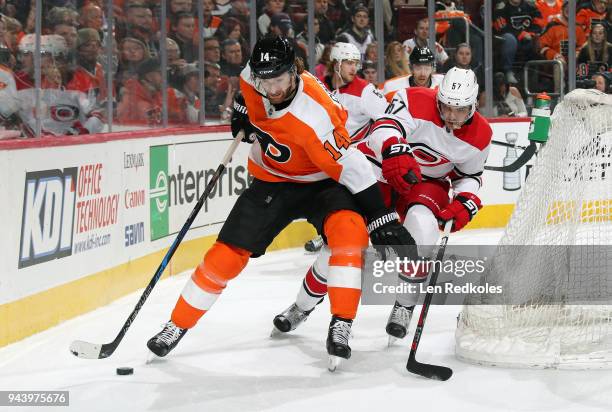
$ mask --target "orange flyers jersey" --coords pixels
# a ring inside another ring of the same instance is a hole
[[[267,100],[257,93],[253,85],[248,64],[241,74],[241,89],[244,96],[250,121],[258,129],[256,142],[252,146],[248,163],[249,172],[258,179],[271,182],[279,182],[286,181],[307,183],[332,178],[345,186],[353,193],[357,193],[376,183],[375,175],[366,157],[358,150],[350,146],[350,141],[345,126],[347,114],[344,108],[332,97],[319,80],[307,72],[301,74],[296,94],[288,107],[277,111]]]

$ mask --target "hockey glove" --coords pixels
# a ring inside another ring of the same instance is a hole
[[[255,130],[248,117],[246,104],[243,95],[239,92],[237,92],[234,98],[233,107],[233,111],[231,119],[231,131],[234,138],[236,138],[239,134],[241,130],[245,133],[242,139],[243,142],[251,144],[255,141],[256,137]]]
[[[370,220],[367,227],[372,244],[381,256],[383,260],[386,260],[386,249],[391,248],[402,261],[405,258],[412,260],[418,258],[415,241],[405,227],[400,224],[397,213],[386,210],[384,213]]]
[[[439,217],[445,222],[451,219],[454,219],[454,223],[451,231],[454,232],[460,230],[471,221],[471,220],[482,207],[480,199],[475,194],[467,192],[460,192],[455,198],[447,207],[440,212]]]
[[[393,188],[402,196],[406,196],[410,190],[413,184],[421,182],[421,174],[419,165],[412,155],[410,148],[404,139],[397,137],[393,137],[386,140],[382,147],[382,175]]]

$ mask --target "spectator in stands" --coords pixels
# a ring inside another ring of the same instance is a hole
[[[229,0],[215,0],[215,10],[212,14],[219,16],[223,16],[228,12],[231,10],[231,1]]]
[[[220,118],[223,120],[228,120],[231,113],[231,106],[235,93],[238,89],[231,83],[228,84],[228,89],[225,93],[220,90],[220,78],[221,70],[219,66],[208,61],[205,65],[205,112],[207,117],[216,118]]]
[[[594,23],[598,21],[602,21],[606,19],[606,11],[608,0],[591,0],[590,4],[588,3],[583,7],[579,7],[576,17],[576,25],[581,25],[588,36],[591,30]]]
[[[367,60],[363,62],[361,71],[364,79],[373,84],[376,88],[378,84],[378,78],[377,63],[372,61]]]
[[[200,90],[199,85],[199,71],[198,66],[195,62],[191,64],[187,64],[183,67],[182,72],[183,84],[181,90],[183,93],[188,104],[194,107],[199,106],[199,94]]]
[[[293,23],[288,14],[284,13],[278,13],[273,15],[267,32],[270,34],[287,38],[294,50],[297,57],[301,58],[306,64],[307,50],[307,46],[296,41]]]
[[[406,55],[410,55],[412,51],[415,47],[428,47],[429,26],[429,22],[427,18],[423,18],[418,21],[414,31],[415,37],[404,41],[403,45]],[[434,55],[436,64],[441,67],[442,67],[449,57],[442,46],[436,41]]]
[[[59,24],[64,24],[70,26],[76,27],[79,23],[78,21],[79,17],[78,13],[73,9],[65,7],[55,7],[51,9],[46,17],[47,22],[47,26],[51,28]]]
[[[167,33],[172,33],[172,23],[176,21],[177,17],[181,14],[187,13],[188,14],[195,17],[192,0],[168,0],[166,26]],[[195,31],[193,34],[195,35]]]
[[[171,26],[170,38],[176,41],[179,47],[183,59],[188,63],[190,63],[197,60],[197,48],[193,41],[193,35],[195,28],[195,18],[191,13],[181,12],[175,16]]]
[[[378,44],[375,40],[374,42],[370,43],[366,48],[365,54],[363,59],[376,62],[378,59]]]
[[[364,3],[357,3],[352,10],[351,20],[352,24],[351,27],[339,34],[336,40],[339,42],[343,42],[350,43],[356,46],[362,55],[362,58],[365,54],[367,46],[375,40],[374,36],[369,28],[369,9],[362,4]]]
[[[466,43],[460,43],[457,47],[455,51],[454,58],[454,66],[463,69],[472,69],[472,51],[470,45]]]
[[[249,6],[247,0],[231,0],[231,7],[229,11],[222,16],[224,20],[229,17],[234,17],[241,21],[244,27],[248,27],[248,21],[250,13]]]
[[[204,60],[207,61],[218,64],[220,63],[221,57],[220,45],[219,40],[215,37],[208,37],[204,39]]]
[[[159,52],[159,44],[156,38],[153,22],[153,15],[151,9],[144,5],[139,3],[128,4],[126,14],[126,37],[131,37],[136,38],[143,42],[146,45],[151,56],[157,56]]]
[[[91,28],[97,31],[102,35],[103,19],[103,12],[101,8],[93,4],[87,4],[80,9],[79,18],[79,28]]]
[[[331,51],[335,42],[332,42],[325,45],[322,55],[318,62],[318,63],[315,67],[314,73],[316,77],[322,80],[329,75],[328,69],[327,68],[330,61],[330,57]]]
[[[508,84],[504,73],[499,72],[494,75],[493,102],[493,115],[500,117],[527,117],[527,110],[521,95],[518,89]]]
[[[263,36],[268,33],[270,23],[272,18],[275,14],[282,13],[285,7],[285,0],[265,0],[265,6],[261,15],[257,20],[257,25],[259,33]]]
[[[326,44],[334,39],[336,30],[334,24],[327,15],[328,10],[329,6],[329,0],[315,0],[314,5],[315,8],[314,13],[319,23],[319,29],[318,36],[322,44]]]
[[[598,90],[607,94],[612,94],[612,73],[608,72],[597,72],[590,78],[595,81],[595,86],[594,88]]]
[[[315,34],[315,61],[319,61],[323,53],[324,47],[318,35],[320,28],[319,20],[316,16],[313,21],[313,25]],[[296,40],[301,50],[306,50],[305,56],[308,57],[308,39],[307,24],[304,25],[304,30],[296,36]]]
[[[578,64],[584,63],[590,65],[588,66],[604,66],[603,71],[605,71],[612,67],[612,44],[607,41],[606,30],[603,24],[594,24],[587,41],[581,49],[577,60]],[[602,71],[597,67],[592,70],[589,70],[590,73]]]
[[[522,53],[525,60],[532,60],[534,56],[536,41],[536,35],[540,32],[540,28],[535,24],[535,20],[541,18],[540,12],[532,5],[524,0],[501,0],[496,4],[493,16],[493,24],[495,32],[503,38],[502,61],[503,69],[509,83],[516,84],[518,81],[513,70],[518,51]]]
[[[541,17],[535,19],[535,23],[543,30],[554,20],[552,19],[559,16],[562,12],[562,6],[564,2],[563,0],[536,0],[535,5],[538,10],[539,10]]]
[[[242,50],[243,57],[249,55],[250,48],[248,43],[243,35],[246,30],[242,22],[238,18],[229,16],[231,17],[224,17],[223,22],[219,28],[220,34],[224,39],[231,39],[236,40],[240,43]]]
[[[85,28],[77,31],[77,66],[73,74],[71,79],[65,87],[69,90],[77,90],[91,96],[93,94],[100,106],[107,97],[107,92],[104,71],[103,67],[98,61],[101,50],[101,41],[99,33],[95,29]]]
[[[186,118],[189,124],[193,124],[198,123],[200,102],[199,95],[200,91],[199,74],[198,64],[194,63],[192,64],[188,64],[184,66],[181,72],[182,82],[181,80],[182,85],[180,89],[182,92],[186,102]]]
[[[138,71],[138,79],[132,79],[128,80],[121,100],[118,105],[117,112],[118,122],[132,124],[143,124],[151,126],[158,126],[162,124],[162,77],[160,60],[151,58],[140,64]],[[168,121],[177,124],[186,123],[186,101],[182,93],[173,88],[169,87],[167,93]]]
[[[557,60],[565,64],[567,63],[567,43],[569,31],[568,28],[569,6],[568,1],[564,0],[562,8],[562,13],[552,17],[552,19],[546,27],[540,38],[540,53],[546,60]],[[586,36],[583,27],[576,25],[576,51],[579,52],[586,40]]]
[[[168,84],[172,87],[179,90],[182,88],[183,78],[183,72],[185,67],[188,63],[185,59],[181,58],[181,52],[178,44],[172,38],[167,38],[166,41],[168,76]]]
[[[215,4],[213,0],[202,0],[203,4],[203,15],[204,19],[203,23],[204,31],[204,37],[209,37],[215,35],[218,29],[222,23],[222,19],[218,16],[214,16],[213,13],[215,9]],[[198,27],[197,20],[196,21],[196,28]]]
[[[62,22],[51,26],[51,32],[58,35],[62,36],[65,40],[69,49],[76,51],[77,35],[77,30],[75,26],[69,25]]]
[[[392,41],[387,46],[385,53],[385,78],[389,79],[394,77],[403,76],[410,74],[409,64],[405,54],[401,43],[397,41]]]
[[[121,87],[129,79],[136,79],[138,75],[138,66],[144,61],[149,59],[150,57],[148,50],[144,44],[140,40],[126,36],[119,44],[120,57],[117,77],[117,81]]]
[[[6,31],[4,39],[5,43],[8,48],[14,52],[17,52],[19,42],[23,35],[22,25],[17,19],[5,16],[3,16],[3,22],[5,23]]]
[[[243,62],[242,48],[237,40],[227,39],[222,43],[222,60],[220,66],[223,74],[229,77],[238,77],[244,67]]]

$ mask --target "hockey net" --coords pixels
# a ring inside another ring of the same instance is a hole
[[[566,96],[553,112],[550,138],[539,154],[517,203],[512,216],[481,282],[503,286],[503,293],[496,295],[472,295],[468,297],[458,320],[456,335],[456,354],[459,359],[474,363],[513,367],[612,368],[612,97],[592,90],[576,90]]]

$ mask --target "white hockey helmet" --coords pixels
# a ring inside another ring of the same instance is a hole
[[[65,39],[60,35],[42,35],[40,39],[40,54],[50,54],[56,57],[67,54],[68,48]],[[19,52],[24,53],[34,53],[36,44],[35,34],[26,34],[20,41],[18,47]]]
[[[357,47],[351,43],[337,42],[332,48],[330,55],[330,60],[340,62],[344,60],[354,60],[360,63],[361,59],[361,54]]]
[[[475,73],[469,69],[462,69],[454,67],[447,72],[438,88],[437,97],[438,104],[442,103],[448,106],[459,107],[470,107],[470,113],[466,120],[470,119],[474,114],[478,97],[478,91],[479,89]]]

